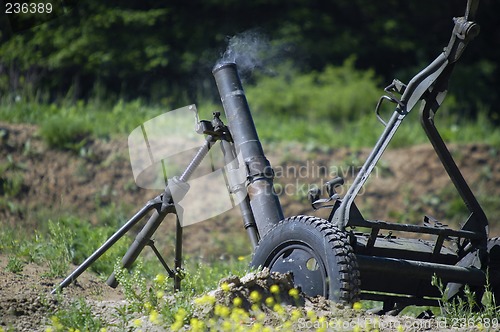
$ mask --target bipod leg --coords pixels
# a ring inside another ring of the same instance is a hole
[[[144,248],[148,243],[150,239],[162,222],[167,214],[171,212],[169,208],[159,212],[155,210],[149,219],[146,224],[134,240],[134,241],[124,256],[122,260],[122,268],[129,269],[135,261]],[[106,283],[110,286],[114,288],[118,285],[114,271],[107,280]]]
[[[180,283],[183,278],[182,269],[182,245],[183,229],[178,216],[177,215],[176,222],[176,240],[175,251],[174,266],[175,270],[174,279],[174,289],[179,292],[180,289]]]
[[[154,242],[151,238],[148,242],[148,244],[155,254],[160,262],[167,272],[170,278],[174,278],[175,273],[170,268],[165,261],[158,250],[154,244]]]
[[[152,209],[159,203],[155,200],[151,200],[139,211],[124,225],[116,232],[99,248],[80,265],[54,289],[51,292],[51,294],[55,294],[58,290],[63,288],[67,286],[74,281],[93,263],[122,237],[139,221]]]

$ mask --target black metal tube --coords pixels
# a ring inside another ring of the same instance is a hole
[[[116,232],[99,248],[81,264],[53,290],[52,290],[51,294],[55,294],[58,290],[68,286],[71,282],[75,280],[93,263],[121,238],[139,221],[153,208],[155,204],[151,201],[139,211],[124,225]]]
[[[224,63],[218,65],[213,69],[213,73],[218,89],[226,116],[228,122],[228,126],[235,144],[236,152],[240,153],[246,165],[248,173],[248,192],[250,196],[250,203],[260,236],[264,235],[277,223],[284,218],[281,206],[278,198],[273,188],[273,173],[269,162],[265,157],[242,86],[238,73],[236,64],[232,63]]]
[[[450,265],[401,259],[360,255],[356,255],[361,275],[368,272],[376,272],[382,275],[386,274],[406,276],[410,276],[413,278],[431,279],[434,274],[448,282],[453,282],[464,283],[474,285],[484,285],[486,281],[486,276],[483,270],[471,267],[462,267],[454,265]]]
[[[179,292],[181,288],[182,272],[182,249],[183,233],[183,229],[178,216],[176,216],[176,239],[175,248],[174,267],[175,271],[174,272],[174,289]]]
[[[129,269],[147,244],[151,237],[162,222],[165,217],[169,211],[163,211],[159,212],[155,210],[149,219],[146,224],[136,237],[124,256],[121,261],[123,269]],[[115,288],[118,284],[114,271],[109,277],[106,282],[110,287]]]
[[[244,227],[246,229],[253,249],[256,247],[259,241],[259,236],[253,213],[251,207],[249,197],[245,194],[244,189],[236,183],[233,183],[228,177],[229,184],[236,197],[239,199],[241,194],[246,196],[238,205],[240,209]],[[233,166],[238,167],[237,157],[233,145],[227,141],[221,140],[221,146],[224,157],[224,162],[229,172],[234,171]]]

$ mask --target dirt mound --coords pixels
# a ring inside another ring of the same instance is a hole
[[[374,330],[387,331],[454,331],[445,326],[443,321],[437,320],[430,316],[421,315],[423,318],[416,318],[403,315],[399,316],[381,315],[363,310],[360,303],[356,304],[352,307],[328,301],[321,296],[313,297],[308,296],[294,286],[292,274],[282,274],[265,270],[248,274],[240,278],[235,276],[222,279],[217,289],[194,301],[195,315],[199,320],[208,321],[220,315],[224,317],[223,308],[227,310],[228,315],[234,315],[238,310],[248,312],[248,316],[239,314],[240,324],[248,324],[254,326],[258,324],[283,330],[304,331],[320,330],[325,331],[370,331]],[[215,320],[213,324],[218,327],[222,322]],[[476,331],[474,327],[460,331]],[[244,317],[250,317],[246,322]]]

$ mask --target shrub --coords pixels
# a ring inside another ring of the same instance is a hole
[[[78,151],[86,144],[89,138],[91,131],[87,123],[83,120],[77,117],[64,117],[61,115],[55,115],[42,122],[39,133],[44,140],[50,147]]]
[[[355,120],[362,114],[369,112],[374,106],[381,92],[378,86],[378,80],[372,70],[361,71],[354,68],[354,58],[348,58],[341,67],[327,66],[322,72],[300,73],[294,73],[292,68],[284,67],[278,72],[286,72],[291,74],[268,77],[261,77],[257,79],[258,84],[246,88],[246,94],[252,105],[252,109],[258,114],[264,113],[269,116],[284,115],[319,120]]]

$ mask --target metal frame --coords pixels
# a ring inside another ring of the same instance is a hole
[[[468,0],[465,17],[454,18],[454,27],[449,44],[445,49],[433,62],[414,77],[407,86],[396,80],[384,90],[389,94],[380,98],[375,110],[377,117],[385,127],[383,132],[343,199],[338,201],[333,207],[329,220],[341,229],[351,228],[353,244],[360,270],[363,293],[362,298],[383,300],[387,311],[396,307],[401,308],[403,303],[417,304],[435,302],[439,294],[430,285],[430,280],[434,274],[449,283],[450,288],[449,297],[455,295],[463,283],[482,287],[485,283],[485,272],[487,265],[488,219],[457,166],[434,124],[434,117],[446,94],[449,79],[456,63],[467,45],[479,32],[479,26],[473,22],[479,0]],[[423,101],[420,116],[422,125],[443,166],[471,214],[459,231],[445,227],[431,217],[425,216],[423,221],[425,225],[399,224],[376,220],[364,220],[354,201],[378,162],[402,122],[419,101]],[[380,230],[395,231],[422,234],[431,234],[436,236],[435,242],[418,239],[400,239],[381,236]],[[387,122],[380,115],[380,105],[387,100],[396,104],[395,111]],[[444,247],[444,241],[452,239],[455,241],[456,250],[450,250]],[[353,233],[356,227],[365,227],[372,230],[367,234]],[[394,93],[403,94],[399,100]],[[396,241],[403,246],[393,245]]]

